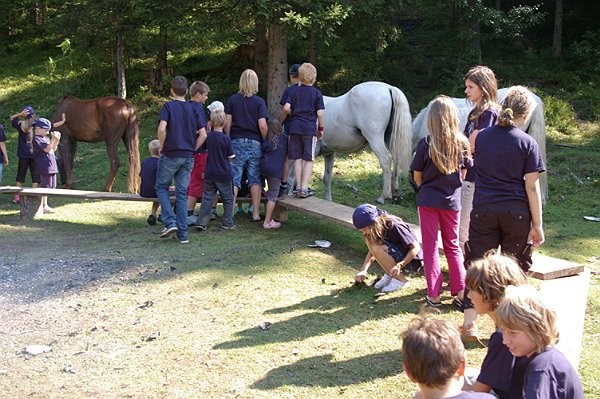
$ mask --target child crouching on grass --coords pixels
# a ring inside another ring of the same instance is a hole
[[[563,353],[553,346],[558,342],[559,336],[556,324],[556,312],[543,301],[539,292],[533,286],[523,285],[517,287],[511,286],[506,289],[505,296],[496,311],[498,324],[503,331],[503,342],[515,357],[526,356],[531,360],[525,372],[522,399],[584,399],[581,383],[577,374]]]
[[[494,399],[495,397],[487,393],[462,391],[466,358],[466,354],[459,331],[450,321],[434,319],[415,319],[402,335],[402,347],[403,369],[410,380],[418,384],[420,390],[414,397],[422,399]]]
[[[41,180],[40,185],[43,188],[56,188],[56,176],[58,169],[55,155],[54,153],[58,146],[61,136],[60,132],[56,131],[50,133],[51,123],[48,119],[42,118],[38,118],[33,124],[35,134],[32,140],[32,146],[33,150],[32,154],[35,161],[35,167],[39,174]],[[48,206],[47,196],[42,196],[40,206],[35,215],[37,217],[47,213],[55,213],[54,209]]]
[[[150,157],[146,158],[142,161],[140,172],[141,181],[140,188],[140,197],[155,198],[157,197],[155,187],[158,164],[160,156],[159,154],[160,144],[159,140],[155,139],[148,143],[148,150],[150,154]],[[159,206],[159,202],[153,202],[151,208],[151,213],[147,219],[147,223],[152,226],[157,225],[157,213]]]

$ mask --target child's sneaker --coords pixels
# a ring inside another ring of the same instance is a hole
[[[383,274],[385,275],[374,284],[374,288],[379,289],[380,289],[386,286],[391,282],[392,278],[392,277],[386,274]]]
[[[20,194],[19,196],[18,194],[13,197],[12,202],[14,204],[19,204],[20,202]]]
[[[281,227],[281,223],[274,220],[272,220],[268,223],[263,223],[263,228],[266,229],[276,229]]]
[[[225,230],[233,230],[237,227],[235,225],[229,226],[222,225],[221,228]]]
[[[195,225],[197,221],[198,217],[198,216],[193,214],[188,216],[187,217],[187,222],[188,226]]]
[[[468,326],[460,326],[459,329],[461,333],[461,338],[463,342],[473,342],[478,340],[478,330],[475,321]]]
[[[408,281],[403,282],[394,278],[392,278],[392,279],[389,284],[388,284],[382,288],[381,292],[384,293],[389,293],[403,288],[407,286],[408,285]]]
[[[206,231],[207,229],[207,227],[202,225],[196,224],[195,226],[197,230],[202,231]]]
[[[211,217],[210,215],[210,220],[216,220],[218,218],[218,214],[217,213],[216,208],[212,208]]]
[[[147,219],[147,223],[152,226],[155,226],[157,224],[157,220],[156,216],[152,215],[149,215]]]
[[[173,227],[165,227],[161,232],[160,238],[166,238],[170,237],[176,233],[177,233],[178,229],[176,226],[171,226]]]

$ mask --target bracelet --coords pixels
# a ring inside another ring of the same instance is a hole
[[[319,132],[323,132],[324,131],[324,127],[323,126],[319,126],[318,129]]]

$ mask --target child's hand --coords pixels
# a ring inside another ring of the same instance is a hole
[[[61,133],[58,131],[52,131],[51,133],[52,137],[57,139],[59,142],[61,138]]]
[[[366,271],[362,272],[359,272],[355,275],[354,280],[355,278],[355,282],[360,283],[364,282],[364,281],[366,277],[367,273]]]

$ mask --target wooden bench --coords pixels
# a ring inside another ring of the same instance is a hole
[[[58,197],[91,200],[106,200],[127,201],[150,202],[159,202],[158,198],[142,197],[138,194],[114,192],[110,192],[86,190],[59,189],[37,188],[22,188],[15,186],[4,186],[0,188],[0,194],[19,194],[20,198],[20,216],[24,219],[32,219],[39,208],[42,196]],[[280,220],[287,220],[287,210],[283,209],[276,209],[276,213]],[[242,203],[251,203],[251,199],[246,197],[238,197],[235,202]],[[267,202],[265,198],[262,198],[261,203]]]

